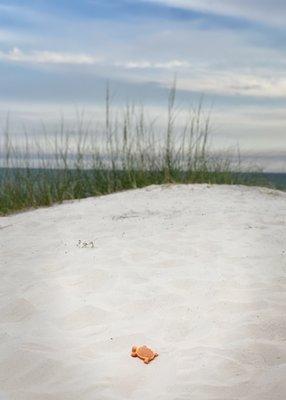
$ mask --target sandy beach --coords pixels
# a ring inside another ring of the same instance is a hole
[[[158,186],[72,202],[0,218],[0,400],[279,400],[286,399],[286,193],[268,189],[238,186],[172,185]],[[132,345],[146,344],[160,354],[149,366],[130,356]]]

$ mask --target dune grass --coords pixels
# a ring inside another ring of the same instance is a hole
[[[188,118],[182,128],[176,127],[181,114],[176,105],[176,90],[174,86],[169,95],[166,127],[164,131],[157,129],[154,121],[147,122],[143,108],[128,106],[121,112],[121,120],[112,116],[109,88],[106,93],[105,125],[98,131],[91,131],[81,115],[78,119],[76,128],[71,132],[65,128],[64,120],[60,122],[58,128],[52,135],[42,132],[41,139],[32,139],[25,133],[25,143],[20,146],[13,140],[8,127],[4,133],[0,150],[3,161],[3,167],[0,171],[0,213],[3,215],[24,209],[45,206],[71,199],[77,199],[101,195],[134,188],[140,188],[153,184],[176,183],[242,184],[251,185],[263,185],[267,184],[262,175],[251,169],[243,167],[237,155],[235,162],[233,155],[215,156],[209,147],[210,127],[210,116],[203,112],[202,105],[190,110]]]

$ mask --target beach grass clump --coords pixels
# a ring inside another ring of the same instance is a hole
[[[3,133],[1,143],[2,167],[0,171],[0,211],[2,215],[17,211],[60,203],[66,200],[77,199],[107,194],[128,189],[139,188],[154,184],[177,183],[239,184],[250,185],[267,185],[266,181],[258,171],[243,167],[239,157],[235,158],[231,155],[216,155],[212,152],[209,144],[210,128],[210,116],[203,112],[202,105],[190,110],[186,122],[177,127],[180,116],[175,101],[176,93],[175,86],[170,92],[168,104],[166,125],[165,129],[155,127],[155,121],[147,121],[142,107],[127,106],[121,113],[121,120],[112,117],[109,90],[107,90],[106,99],[105,124],[95,131],[86,126],[81,116],[72,132],[66,128],[62,120],[52,135],[44,133],[33,139],[26,134],[24,142],[19,147],[8,128]]]

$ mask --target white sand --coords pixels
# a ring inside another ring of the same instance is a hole
[[[265,189],[221,186],[191,185],[187,186],[155,187],[84,200],[24,213],[0,219],[0,253],[1,257],[0,304],[0,400],[108,400],[118,399],[159,400],[286,400],[286,194]],[[146,344],[158,351],[159,357],[149,366],[129,356],[132,344]],[[95,248],[78,248],[78,240],[95,241]]]

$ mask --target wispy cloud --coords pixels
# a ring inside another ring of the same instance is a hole
[[[249,148],[260,139],[263,147],[268,148],[277,131],[277,146],[285,147],[285,122],[284,117],[272,119],[276,108],[286,109],[286,59],[285,44],[286,28],[285,24],[286,2],[282,0],[88,0],[39,1],[35,0],[0,0],[0,100],[5,105],[8,101],[28,103],[53,102],[55,108],[64,101],[88,104],[95,101],[102,102],[106,80],[111,80],[123,103],[128,98],[152,104],[164,104],[168,87],[173,81],[174,73],[178,73],[178,98],[184,102],[190,99],[195,102],[202,93],[222,105],[221,114],[217,118],[225,129],[225,137],[236,128],[237,136],[246,144],[249,136]],[[260,112],[258,117],[248,117],[244,112],[235,119],[234,115],[239,104],[248,109],[249,105],[256,105]]]
[[[183,68],[189,68],[191,65],[191,63],[186,61],[176,60],[169,60],[171,61],[161,62],[139,61],[117,62],[114,63],[115,66],[120,67],[127,69],[137,69],[141,70],[148,69],[158,69],[175,70]]]
[[[60,64],[83,65],[91,65],[98,64],[101,60],[98,58],[91,55],[83,54],[61,53],[57,52],[45,51],[34,51],[27,53],[24,52],[15,46],[13,49],[7,52],[0,52],[0,59],[8,61],[24,63],[49,64]]]
[[[180,73],[180,78],[178,82],[178,88],[185,91],[194,91],[212,94],[235,95],[241,95],[274,98],[279,97],[286,98],[286,76],[283,74],[279,74],[275,77],[271,76],[269,69],[257,68],[254,73],[250,73],[241,68],[230,70],[227,65],[223,67],[210,62],[191,62],[187,60],[178,60],[178,59],[159,61],[141,60],[121,60],[117,61],[116,59],[100,57],[87,53],[70,53],[46,51],[37,51],[25,52],[16,47],[6,52],[0,52],[0,60],[12,63],[18,63],[37,64],[45,66],[52,65],[80,66],[80,65],[93,67],[92,72],[96,72],[107,69],[117,76],[127,81],[137,80],[143,82],[148,82],[152,76],[152,71],[159,71],[156,75],[156,81],[164,87],[170,83],[171,79],[170,73]],[[162,73],[166,70],[166,74]]]
[[[248,74],[242,71],[233,72],[227,71],[211,71],[211,69],[206,73],[196,73],[193,78],[189,77],[185,78],[179,80],[178,85],[180,89],[189,91],[193,90],[211,94],[235,95],[272,98],[286,98],[286,76],[273,78],[266,75]]]
[[[171,60],[163,62],[139,61],[128,61],[120,62],[109,60],[109,61],[101,57],[97,57],[91,54],[71,53],[44,51],[39,51],[25,52],[16,47],[6,52],[0,52],[0,59],[12,62],[38,64],[58,64],[81,65],[91,65],[112,66],[125,69],[174,69],[187,68],[191,65],[188,61],[175,60]]]
[[[241,1],[233,0],[141,0],[146,2],[153,3],[162,4],[167,6],[181,9],[198,11],[204,13],[210,13],[227,16],[240,17],[250,20],[261,22],[268,24],[279,24],[284,26],[285,24],[286,2],[279,0],[239,0]]]

